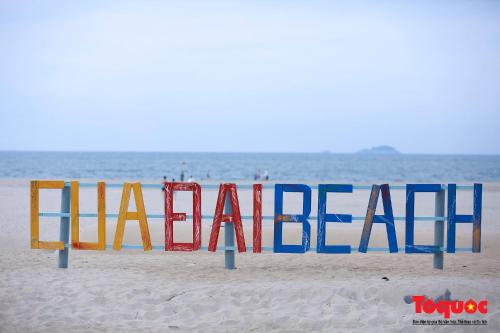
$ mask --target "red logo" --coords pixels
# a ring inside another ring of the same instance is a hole
[[[443,314],[444,318],[449,319],[451,313],[458,314],[465,312],[469,314],[473,314],[477,312],[485,315],[488,311],[487,306],[489,301],[485,300],[481,300],[478,302],[472,299],[466,301],[460,300],[442,300],[436,301],[429,299],[422,295],[413,295],[412,299],[415,304],[415,313],[422,313],[422,311],[428,314],[432,314],[436,311],[441,314]]]

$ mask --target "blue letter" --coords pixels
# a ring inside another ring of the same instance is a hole
[[[274,241],[274,253],[304,253],[308,251],[310,247],[310,225],[308,221],[308,218],[310,214],[311,206],[311,188],[302,184],[275,184],[275,206]],[[303,214],[297,215],[283,215],[283,192],[303,192]],[[282,232],[283,222],[289,222],[302,223],[303,227],[302,240],[302,245],[283,245],[282,240]]]
[[[414,245],[414,222],[415,218],[414,214],[415,194],[417,192],[439,192],[443,189],[440,184],[406,184],[406,232],[406,240],[405,253],[434,253],[440,250],[434,245]]]
[[[393,213],[389,186],[387,183],[382,185],[373,185],[369,201],[362,234],[358,251],[363,253],[367,252],[368,245],[373,223],[385,223],[387,233],[389,248],[391,253],[398,252],[398,248],[395,229]],[[384,215],[375,215],[379,193],[379,191],[382,191],[382,196],[384,211]]]
[[[473,242],[472,252],[477,253],[481,252],[481,221],[482,199],[482,184],[474,184],[473,213],[473,215],[456,215],[456,184],[448,184],[448,213],[447,222],[448,226],[447,237],[447,253],[455,253],[456,223],[473,223],[473,233],[472,244]]]
[[[352,223],[352,215],[338,214],[326,214],[327,192],[346,193],[352,193],[353,189],[353,185],[346,185],[320,184],[318,188],[319,193],[318,196],[318,215],[317,219],[318,223],[317,246],[317,253],[350,253],[351,249],[350,245],[325,245],[326,222]]]

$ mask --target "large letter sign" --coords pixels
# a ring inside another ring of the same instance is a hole
[[[320,184],[316,187],[303,184],[274,184],[274,214],[262,212],[272,207],[263,203],[263,190],[272,190],[273,184],[244,184],[238,188],[252,191],[249,207],[242,207],[245,214],[241,215],[237,187],[235,183],[209,184],[202,185],[192,182],[168,182],[153,184],[144,184],[144,188],[163,190],[164,213],[146,214],[141,183],[107,184],[103,182],[89,183],[59,180],[33,180],[31,184],[30,203],[31,249],[59,250],[59,268],[68,268],[68,250],[104,250],[111,247],[115,250],[141,248],[145,250],[184,251],[207,250],[213,252],[217,251],[220,229],[224,225],[224,243],[221,247],[225,253],[226,268],[235,269],[235,236],[239,253],[247,251],[246,242],[251,242],[253,254],[271,250],[276,253],[305,253],[312,249],[324,254],[347,254],[354,250],[351,244],[327,244],[327,223],[346,223],[350,225],[355,221],[364,221],[363,227],[357,251],[361,253],[372,252],[386,252],[395,253],[402,249],[398,248],[395,221],[405,221],[405,253],[433,253],[433,268],[443,269],[444,252],[451,253],[469,251],[476,253],[481,251],[482,195],[482,185],[477,183],[473,186],[450,184],[434,184],[380,185]],[[351,193],[355,190],[367,191],[371,189],[365,216],[335,213],[327,207],[328,193]],[[191,218],[186,212],[176,212],[174,208],[174,195],[178,191],[187,191],[192,193],[192,242],[174,242],[174,223]],[[60,189],[62,194],[60,212],[40,212],[40,189]],[[40,241],[40,217],[60,217],[59,241]],[[415,217],[415,196],[420,193],[436,193],[434,215]],[[415,244],[415,221],[434,221],[434,244]],[[97,187],[97,213],[80,212],[80,187]],[[86,218],[98,217],[98,242],[80,242],[80,220]],[[124,186],[118,214],[106,213],[106,186],[114,188]],[[457,215],[457,190],[473,190],[473,211],[471,215]],[[456,223],[472,224],[472,248],[456,247]],[[142,245],[122,244],[126,223],[129,219],[139,223]],[[164,245],[152,245],[147,219],[164,219]],[[385,225],[388,247],[368,247],[374,223]],[[202,214],[202,189],[210,191],[219,188],[213,216]],[[406,216],[394,216],[391,191],[406,190]],[[283,233],[284,223],[293,223],[300,228],[300,244],[284,244]],[[106,227],[107,219],[118,216],[113,244],[106,244]],[[301,196],[301,205],[286,205],[286,207],[298,207],[295,212],[284,206],[285,193],[295,193]],[[270,229],[262,223],[273,220],[273,247],[263,245],[263,232]],[[212,219],[211,229],[208,246],[202,247],[202,227]],[[312,191],[318,189],[318,216],[311,216]],[[311,225],[309,219],[317,219],[317,233],[311,245]],[[382,196],[383,215],[376,215],[378,200]],[[133,193],[135,201],[136,211],[129,211],[129,200]],[[444,241],[444,221],[447,221],[447,245]],[[249,232],[247,241],[244,234],[244,221],[249,223],[245,225]],[[448,209],[445,215],[445,197],[448,191]]]
[[[86,250],[105,250],[106,233],[105,200],[105,182],[98,182],[97,187],[97,192],[98,198],[97,203],[98,235],[98,242],[80,242],[79,231],[79,181],[71,181],[71,241],[73,249]]]
[[[275,184],[275,202],[274,247],[274,252],[279,253],[304,253],[308,251],[310,247],[310,238],[311,228],[308,219],[311,209],[311,190],[308,186],[300,184]],[[283,192],[294,192],[303,193],[303,213],[298,215],[285,215],[283,212]],[[303,228],[302,233],[302,245],[284,245],[282,237],[283,222],[301,223]]]
[[[473,201],[473,215],[456,215],[456,184],[448,184],[448,198],[447,237],[447,253],[455,253],[456,223],[473,223],[472,252],[479,253],[481,248],[481,217],[482,195],[482,184],[474,184]]]
[[[330,214],[326,213],[327,193],[352,193],[353,189],[353,185],[329,184],[325,185],[321,183],[318,188],[318,217],[317,252],[320,253],[350,253],[351,249],[350,245],[326,245],[326,222],[351,223],[352,221],[352,215],[342,214]]]
[[[126,220],[137,220],[139,223],[141,235],[144,251],[150,251],[152,248],[146,214],[141,187],[140,183],[136,182],[137,183],[124,183],[122,196],[117,224],[113,249],[117,250],[121,250],[122,246],[122,242]],[[133,190],[137,212],[129,212],[128,209],[131,192]]]
[[[165,251],[195,251],[200,249],[201,245],[201,188],[199,184],[193,183],[164,182],[165,190]],[[193,243],[175,243],[173,237],[173,221],[186,221],[186,213],[174,213],[173,208],[173,201],[174,191],[191,191],[193,194],[192,198],[193,202]]]
[[[253,187],[253,253],[261,253],[262,249],[262,244],[261,246],[262,240],[262,184],[254,184]]]
[[[64,181],[32,181],[31,184],[31,228],[31,249],[63,250],[65,245],[62,241],[39,241],[39,189],[64,189]]]
[[[436,193],[442,191],[442,186],[439,184],[407,184],[406,189],[406,199],[407,197],[406,206],[406,235],[405,253],[433,253],[438,250],[435,245],[414,245],[414,227],[415,215],[414,211],[415,201],[415,193],[418,192]]]
[[[221,225],[221,222],[233,222],[236,233],[236,237],[238,249],[239,252],[246,252],[246,248],[240,211],[236,187],[236,184],[220,184],[219,193],[216,206],[208,250],[214,252],[216,251],[218,238]],[[223,214],[226,195],[229,195],[229,199],[231,207],[231,214]]]
[[[382,185],[373,185],[370,197],[364,225],[358,251],[364,253],[368,252],[367,251],[373,223],[383,223],[386,225],[386,229],[389,247],[391,253],[398,252],[398,248],[391,199],[389,186],[387,183]],[[380,190],[382,192],[382,196],[384,212],[384,215],[375,215],[379,194]]]

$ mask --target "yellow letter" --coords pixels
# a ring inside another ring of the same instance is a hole
[[[98,208],[97,219],[98,217],[98,243],[90,242],[80,242],[79,237],[79,185],[78,181],[71,181],[71,231],[72,247],[73,249],[88,250],[105,250],[105,231],[106,233],[105,225],[106,221],[105,216],[105,182],[98,182],[97,186],[98,198],[97,204]]]
[[[64,189],[64,181],[31,181],[31,248],[34,249],[62,250],[64,250],[64,243],[60,241],[39,241],[39,189]]]
[[[144,250],[151,250],[152,248],[143,199],[141,187],[140,183],[124,183],[119,214],[118,217],[117,225],[113,247],[116,250],[120,250],[122,246],[122,242],[125,225],[126,220],[137,220],[139,221],[141,236],[143,243]],[[134,194],[137,212],[128,212],[129,201],[132,188]]]

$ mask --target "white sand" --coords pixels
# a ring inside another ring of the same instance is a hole
[[[462,253],[445,255],[445,271],[432,269],[432,255],[377,254],[323,255],[309,253],[304,255],[286,254],[237,254],[237,270],[231,271],[224,270],[224,258],[221,252],[172,253],[125,250],[118,252],[70,251],[70,269],[57,269],[57,252],[29,249],[29,192],[28,181],[0,179],[0,332],[83,332],[87,331],[120,332],[168,332],[201,331],[205,332],[336,331],[354,332],[359,331],[500,331],[500,203],[500,185],[486,183],[483,194],[483,252],[479,254]],[[441,319],[440,315],[414,315],[414,306],[403,303],[404,295],[423,294],[436,298],[446,290],[450,290],[454,299],[489,299],[488,315],[454,315],[455,319],[487,319],[488,326],[478,327],[452,326],[426,327],[412,326],[412,319]],[[353,195],[341,194],[329,197],[328,211],[363,215],[366,209],[368,191]],[[358,246],[363,222],[355,222],[351,225],[330,224],[327,232],[329,242]],[[148,213],[161,213],[163,204],[161,190],[143,190]],[[48,218],[41,221],[41,237],[45,240],[58,240],[58,219]],[[60,203],[58,191],[42,191],[41,211],[58,211]],[[81,212],[96,212],[96,198],[94,189],[81,189]],[[433,222],[418,222],[416,230],[417,243],[432,243]],[[418,195],[417,215],[433,215],[432,195]],[[91,241],[97,238],[94,219],[81,219],[82,240]],[[153,243],[160,246],[163,242],[162,220],[149,220]],[[470,247],[471,225],[463,225],[458,228],[457,246]],[[126,228],[125,243],[140,244],[139,227],[130,221]],[[117,213],[121,191],[109,189],[107,195],[108,213]],[[387,246],[383,226],[374,226],[371,246]],[[215,192],[203,192],[203,214],[213,214]],[[394,215],[404,215],[404,193],[393,191]],[[464,214],[471,212],[471,192],[459,195],[459,213]],[[177,241],[189,240],[190,224],[179,223],[174,232]],[[251,192],[240,192],[242,214],[251,215]],[[300,199],[289,195],[284,208],[287,212],[300,211]],[[264,191],[264,215],[272,215],[273,199],[271,191]],[[264,222],[264,246],[272,246],[272,222]],[[188,196],[177,195],[176,211],[190,210]],[[286,226],[285,232],[289,241],[299,240],[298,229]],[[115,219],[108,219],[107,243],[113,243]],[[404,245],[404,222],[397,222],[399,247]],[[210,222],[205,221],[203,231],[203,245],[207,246]],[[251,221],[245,228],[247,245],[251,245]],[[317,200],[313,200],[312,215],[316,215]],[[313,226],[313,247],[316,233]]]

